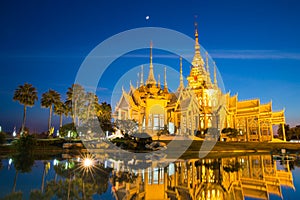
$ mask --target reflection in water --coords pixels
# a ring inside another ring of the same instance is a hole
[[[232,158],[196,159],[192,159],[177,161],[165,167],[157,167],[132,173],[115,171],[111,179],[116,199],[242,199],[249,197],[263,199],[269,199],[269,195],[272,194],[282,197],[281,186],[294,187],[292,174],[290,170],[289,161],[283,161],[282,169],[278,169],[275,160],[269,155],[253,155],[251,156],[244,156]]]
[[[294,189],[293,177],[291,171],[294,167],[300,165],[296,160],[291,160],[283,159],[279,161],[270,155],[251,155],[226,158],[217,158],[195,159],[179,160],[170,164],[155,162],[149,162],[146,169],[139,169],[123,170],[128,167],[128,162],[110,159],[101,163],[92,157],[85,157],[87,159],[70,157],[66,159],[41,160],[35,161],[41,168],[32,167],[32,158],[27,155],[26,160],[18,156],[11,159],[5,159],[1,170],[0,175],[6,170],[5,174],[14,169],[10,174],[17,174],[9,178],[15,179],[7,194],[0,196],[0,198],[13,199],[108,199],[172,199],[234,199],[238,200],[248,198],[268,199],[274,195],[283,198],[282,193],[282,187]],[[32,170],[30,176],[36,176],[38,173],[38,184],[30,187],[28,195],[23,191],[18,191],[18,186],[28,184],[21,179],[17,182],[17,176]],[[134,163],[129,164],[132,166],[139,161],[135,159]],[[48,177],[52,172],[52,178]],[[0,180],[1,189],[3,187]]]

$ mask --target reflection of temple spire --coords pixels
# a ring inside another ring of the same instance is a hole
[[[140,86],[144,85],[144,79],[143,81],[144,76],[143,71],[143,64],[141,67],[141,73],[140,82]]]
[[[167,92],[168,92],[167,80],[166,75],[166,66],[164,69],[164,91]]]
[[[182,57],[180,57],[180,83],[178,88],[178,92],[179,91],[184,89],[183,77],[182,70]]]
[[[160,81],[160,74],[158,74],[158,88],[162,87],[161,86]]]
[[[153,69],[152,56],[152,42],[151,40],[150,47],[150,65],[148,78],[146,82],[146,84],[151,84],[155,85],[156,83],[156,81],[154,75]]]

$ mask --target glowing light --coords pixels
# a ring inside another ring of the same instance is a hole
[[[58,165],[59,161],[56,159],[53,160],[53,164],[54,166]]]
[[[11,165],[13,160],[10,158],[8,162],[9,165]]]
[[[83,175],[87,174],[91,174],[93,178],[93,175],[94,171],[97,167],[99,169],[96,164],[95,156],[92,154],[84,154],[86,155],[81,155],[81,158],[77,160],[80,161],[80,165],[78,169],[82,172],[83,172]]]
[[[89,167],[93,166],[93,160],[89,158],[85,158],[83,161],[83,166],[85,167]]]
[[[146,16],[146,20],[149,20],[150,18],[150,16]]]

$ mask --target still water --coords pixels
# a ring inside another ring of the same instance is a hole
[[[231,157],[214,157],[202,159],[197,158],[181,159],[166,165],[160,165],[153,162],[148,162],[148,168],[138,169],[130,168],[128,164],[133,161],[125,163],[119,160],[110,159],[100,162],[96,160],[84,162],[82,156],[72,156],[64,154],[46,159],[34,159],[26,156],[21,158],[13,157],[2,158],[0,166],[0,199],[237,199],[299,199],[300,192],[296,189],[300,189],[300,158],[296,155],[281,156],[266,154],[254,154]]]

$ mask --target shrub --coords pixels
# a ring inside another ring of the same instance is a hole
[[[0,132],[0,145],[5,143],[6,141],[6,134],[4,132]]]

